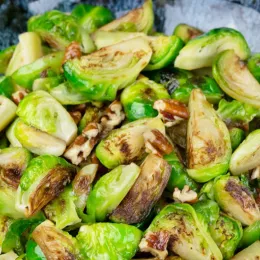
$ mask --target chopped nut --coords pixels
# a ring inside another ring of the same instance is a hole
[[[12,99],[17,106],[25,96],[29,94],[28,93],[27,91],[22,89],[23,90],[19,90],[12,94]]]
[[[260,166],[256,167],[253,171],[251,175],[251,180],[258,179],[260,179]]]
[[[195,203],[198,199],[197,193],[195,191],[191,190],[190,189],[188,185],[185,185],[183,189],[181,190],[180,190],[177,188],[174,189],[173,196],[174,201],[179,202],[186,203],[184,202],[191,203]]]
[[[151,153],[162,157],[163,155],[171,153],[173,151],[173,147],[172,145],[167,139],[159,130],[155,129],[147,131],[142,135],[144,136],[146,152],[149,153]]]
[[[77,124],[77,126],[80,121],[82,117],[82,115],[80,111],[71,111],[73,112],[69,112],[69,113],[73,119],[76,124]]]
[[[78,43],[74,41],[66,47],[63,61],[63,64],[67,62],[66,61],[77,58],[80,58],[82,54],[81,51],[81,49],[79,43]]]
[[[170,127],[179,123],[183,120],[188,119],[189,115],[187,107],[182,103],[178,101],[170,99],[162,99],[154,102],[154,104],[153,108],[157,110],[159,114],[159,116],[167,127]]]

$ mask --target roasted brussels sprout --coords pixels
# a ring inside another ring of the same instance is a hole
[[[58,75],[60,76],[53,76],[45,78],[39,78],[35,79],[32,86],[32,90],[34,91],[43,90],[47,92],[51,91],[51,90],[59,85],[64,82],[64,78],[63,75]]]
[[[219,175],[226,173],[229,167],[229,163],[231,155],[231,145],[229,133],[227,128],[223,121],[218,116],[216,112],[208,102],[200,89],[196,89],[192,91],[189,103],[190,118],[188,124],[187,144],[188,164],[188,173],[191,178],[198,182],[206,182],[214,178]]]
[[[14,91],[14,85],[12,80],[11,77],[7,76],[0,78],[0,95],[2,95],[6,97],[11,98],[12,94]]]
[[[159,214],[155,217],[145,233],[145,235],[139,246],[140,250],[144,252],[149,252],[161,259],[165,259],[168,253],[167,249],[185,259],[222,259],[222,255],[219,249],[207,231],[205,224],[201,222],[192,206],[184,203],[182,204],[177,203],[175,204],[171,204],[162,209]]]
[[[124,89],[121,95],[121,101],[124,107],[124,110],[129,121],[132,121],[143,118],[154,117],[158,115],[158,113],[153,107],[154,102],[158,99],[166,99],[170,97],[167,91],[163,86],[152,81],[146,78],[144,78],[137,81],[128,87]]]
[[[118,90],[122,89],[134,82],[142,69],[149,63],[152,53],[152,51],[145,39],[139,37],[104,48],[87,56],[83,56],[79,59],[69,60],[64,65],[64,70],[65,76],[75,90],[85,94],[86,98],[98,101],[107,100],[111,101],[115,99]]]
[[[63,190],[65,185],[70,182],[72,178],[75,173],[75,168],[62,158],[50,155],[42,155],[31,160],[28,166],[24,172],[21,178],[16,197],[16,208],[23,213],[28,217],[33,215],[61,193]]]
[[[54,136],[66,142],[66,144],[70,144],[76,136],[77,131],[77,127],[73,120],[69,114],[62,105],[55,100],[51,95],[44,91],[35,91],[26,96],[20,103],[17,110],[17,114],[25,123],[37,128],[38,129]]]
[[[255,54],[251,57],[249,59],[247,65],[249,70],[259,83],[260,83],[260,53],[256,53],[258,54]]]
[[[0,51],[0,74],[4,74],[12,57],[15,50],[16,46],[11,46],[5,49]]]
[[[253,244],[248,247],[234,256],[232,259],[233,260],[256,260],[260,255],[260,241],[258,240]]]
[[[110,218],[113,222],[117,222],[130,224],[134,224],[139,223],[143,221],[147,218],[156,202],[158,201],[162,194],[166,186],[169,179],[171,169],[169,164],[163,159],[158,156],[151,154],[149,154],[144,161],[141,166],[141,171],[139,176],[127,195],[116,209],[111,214]]]
[[[229,132],[231,141],[232,150],[234,151],[242,142],[245,138],[245,133],[242,129],[238,128],[231,128],[230,130],[229,128]]]
[[[144,156],[144,140],[143,133],[148,130],[155,129],[160,131],[165,135],[165,127],[160,118],[149,118],[147,119],[142,119],[123,125],[120,129],[116,129],[110,132],[110,134],[99,143],[96,149],[96,155],[102,164],[109,169],[111,169],[121,164],[125,164],[133,161],[140,158]]]
[[[255,241],[260,240],[260,220],[258,221],[257,221],[251,225],[247,227],[243,230],[243,236],[239,244],[239,248],[240,247],[244,248],[254,243]]]
[[[11,146],[16,147],[22,147],[21,143],[18,140],[15,135],[15,130],[16,126],[20,120],[17,118],[16,118],[7,130],[6,132],[6,136],[11,145]]]
[[[142,232],[136,227],[124,224],[106,223],[99,223],[91,225],[85,225],[80,228],[77,238],[80,247],[80,251],[84,259],[90,259],[94,260],[105,259],[121,259],[130,260],[135,254],[142,236]]]
[[[182,41],[186,43],[192,39],[202,34],[203,34],[203,32],[197,28],[186,24],[180,23],[182,24],[178,24],[175,28],[173,34],[179,37]]]
[[[255,221],[260,220],[260,212],[258,207],[253,196],[247,187],[243,185],[237,177],[232,177],[228,176],[221,176],[217,178],[214,182],[214,195],[215,199],[223,211],[238,220],[244,225],[252,225]]]
[[[175,67],[183,69],[192,70],[212,66],[215,57],[219,53],[225,50],[233,49],[236,54],[243,60],[247,59],[250,54],[250,50],[247,43],[245,39],[241,33],[233,29],[229,28],[218,28],[212,30],[207,33],[202,35],[188,42],[184,48],[180,52],[175,61]]]

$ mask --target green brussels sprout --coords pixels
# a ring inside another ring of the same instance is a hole
[[[112,12],[106,8],[102,6],[94,6],[87,4],[78,4],[80,5],[76,5],[74,9],[72,10],[71,15],[74,16],[87,33],[91,33],[95,31],[100,27],[114,20],[114,16]]]
[[[136,164],[132,163],[129,165],[122,165],[117,167],[108,173],[101,177],[95,185],[93,189],[90,193],[87,200],[87,210],[88,214],[94,217],[97,221],[104,221],[107,215],[111,213],[120,203],[127,194],[140,174],[140,168]]]
[[[16,46],[11,46],[5,49],[0,51],[0,74],[4,74],[12,57],[15,50]]]
[[[260,85],[258,82],[250,72],[245,64],[242,64],[240,59],[233,50],[226,50],[221,53],[217,56],[213,65],[213,75],[215,79],[224,92],[233,98],[241,102],[260,108]]]
[[[46,260],[46,258],[38,244],[33,240],[31,239],[29,239],[26,244],[26,256],[27,260]]]
[[[16,208],[22,212],[28,217],[33,215],[61,193],[63,190],[65,185],[70,182],[72,178],[75,173],[75,168],[65,160],[65,159],[50,155],[42,155],[31,160],[28,166],[24,172],[21,178],[16,197]]]
[[[6,216],[0,215],[0,253],[2,253],[2,245],[6,235],[10,226],[13,221],[12,219]]]
[[[257,221],[251,225],[247,227],[243,230],[243,235],[241,240],[239,244],[240,249],[241,248],[243,248],[247,247],[255,242],[255,241],[260,240],[260,220],[258,221]]]
[[[42,57],[31,63],[21,67],[17,71],[12,74],[12,78],[16,84],[25,88],[32,90],[33,83],[35,79],[40,78],[41,74],[48,69],[50,69],[56,73],[59,74],[64,56],[64,52],[55,52],[57,53],[52,53]]]
[[[0,95],[2,95],[8,98],[11,98],[12,94],[14,91],[14,85],[12,80],[11,77],[7,76],[0,78]]]
[[[198,182],[206,182],[214,178],[219,175],[226,173],[229,167],[229,161],[232,153],[230,138],[228,130],[225,124],[218,116],[214,109],[207,101],[201,90],[197,89],[194,89],[191,94],[189,105],[190,116],[188,124],[187,142],[188,164],[187,172],[191,178]]]
[[[260,242],[259,240],[257,241],[242,251],[235,255],[232,259],[233,260],[257,260],[258,257],[259,259],[260,253]]]
[[[37,91],[29,94],[20,102],[17,110],[17,114],[25,123],[37,128],[38,129],[56,137],[66,142],[66,144],[70,144],[76,136],[77,132],[77,127],[75,123],[72,118],[63,106],[52,97],[51,95],[44,91]]]
[[[63,75],[58,75],[60,76],[54,76],[45,78],[41,78],[35,79],[32,86],[32,90],[35,91],[39,90],[43,90],[47,92],[52,91],[50,90],[56,87],[62,83],[63,83],[64,79]]]
[[[260,146],[260,129],[251,132],[246,138],[239,146],[232,155],[231,157],[230,164],[230,170],[233,175],[238,175],[242,174],[259,166]]]
[[[143,118],[154,117],[158,115],[158,113],[153,107],[154,102],[159,99],[169,99],[170,97],[167,91],[163,86],[152,81],[146,78],[142,78],[123,90],[121,94],[121,102],[124,108],[124,110],[129,121],[132,121]]]
[[[11,145],[11,146],[16,147],[22,147],[21,143],[18,140],[15,135],[15,130],[16,126],[20,120],[18,119],[20,118],[16,118],[14,121],[7,130],[6,132],[6,136]]]
[[[75,238],[74,238],[68,233],[56,228],[54,224],[50,220],[46,220],[36,227],[32,233],[32,237],[39,246],[43,253],[46,259],[66,259],[70,260],[75,259],[81,259],[79,253],[78,248],[78,244]]]
[[[232,128],[230,129],[229,130],[229,131],[231,142],[232,151],[234,151],[242,142],[245,138],[245,133],[242,129],[238,128]]]
[[[139,37],[104,48],[89,55],[83,56],[79,59],[68,60],[64,65],[64,70],[65,76],[75,90],[85,94],[86,98],[97,101],[108,100],[113,101],[116,97],[117,91],[124,88],[134,82],[142,69],[149,63],[152,53],[152,51],[145,39]]]
[[[137,228],[126,224],[104,223],[99,223],[91,225],[85,225],[80,228],[77,238],[80,247],[80,251],[84,259],[90,259],[94,260],[105,259],[119,259],[130,260],[135,254],[142,236],[142,232]]]
[[[231,177],[227,175],[225,176],[221,176],[215,179],[213,189],[214,187],[214,195],[215,199],[219,205],[222,210],[239,221],[244,225],[252,225],[255,221],[260,220],[260,212],[255,200],[248,188],[241,183],[238,177]]]
[[[211,259],[222,260],[222,254],[206,229],[205,223],[201,222],[196,212],[191,205],[183,203],[184,204],[174,203],[176,204],[171,204],[162,209],[159,214],[155,217],[145,233],[145,235],[140,244],[139,247],[142,252],[149,252],[161,259],[165,259],[168,253],[167,249],[185,259]]]
[[[251,57],[249,59],[247,64],[248,68],[251,73],[256,79],[260,84],[260,53],[256,53],[258,54],[255,54]]]
[[[185,43],[189,42],[192,39],[204,33],[202,31],[195,27],[186,24],[180,23],[182,24],[178,24],[175,28],[173,34],[177,36]]]
[[[200,191],[199,194],[199,199],[202,200],[208,200],[208,199],[212,200],[216,199],[214,197],[214,191],[213,187],[214,183],[214,180],[213,180],[211,181],[210,181],[206,183],[202,186]]]
[[[241,33],[233,29],[229,28],[218,28],[211,30],[207,33],[197,37],[187,43],[185,47],[181,50],[175,61],[175,67],[183,69],[192,70],[212,66],[214,60],[217,54],[225,50],[233,49],[236,54],[243,60],[247,59],[250,54],[250,50],[247,43],[245,39]]]
[[[29,19],[28,24],[28,31],[37,33],[45,41],[52,47],[59,50],[64,50],[72,41],[81,42],[81,33],[80,28],[74,16],[68,15],[57,10],[53,10],[40,15],[34,16]]]
[[[15,118],[16,114],[17,107],[11,100],[4,96],[0,95],[0,132]]]
[[[186,184],[188,186],[193,190],[196,191],[198,190],[198,186],[196,182],[191,178],[189,176],[183,164],[175,151],[167,155],[164,155],[164,158],[169,164],[172,168],[169,180],[167,185],[167,189],[171,192],[173,192],[176,187],[182,190]]]
[[[64,152],[66,148],[66,143],[62,140],[39,130],[33,127],[26,124],[21,120],[18,120],[15,124],[14,129],[15,141],[16,143],[16,139],[21,146],[27,149],[33,153],[39,155],[49,154],[59,156],[61,156]]]
[[[153,4],[152,0],[145,0],[145,1],[142,7],[133,10],[129,12],[125,15],[99,28],[99,30],[106,31],[114,31],[133,32],[142,32],[146,34],[151,33],[151,32],[153,28],[154,21]]]
[[[235,252],[240,240],[241,240],[243,233],[243,231],[242,226],[240,222],[234,219],[223,214],[221,214],[218,219],[216,223],[209,225],[210,233],[220,250],[222,254],[224,259],[231,259]]]
[[[110,218],[113,222],[117,222],[129,224],[134,224],[139,223],[145,220],[149,215],[153,207],[157,202],[161,196],[166,186],[169,179],[171,168],[169,164],[163,159],[157,155],[149,154],[144,161],[141,166],[141,171],[136,181],[131,188],[128,193],[116,209],[111,214]]]
[[[149,118],[147,119],[141,119],[124,125],[119,129],[112,130],[109,135],[100,142],[96,148],[96,155],[102,164],[109,169],[114,168],[119,165],[129,163],[144,156],[144,140],[143,133],[147,131],[147,130],[156,129],[165,134],[165,127],[161,119],[157,118]]]

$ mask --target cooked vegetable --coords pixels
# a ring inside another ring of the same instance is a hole
[[[260,83],[260,53],[256,53],[258,54],[255,54],[251,57],[249,59],[247,65],[249,70],[259,83]]]
[[[11,98],[11,96],[14,91],[14,87],[11,77],[7,76],[0,78],[0,95],[7,96],[5,97]]]
[[[203,32],[197,28],[186,24],[180,23],[182,24],[178,24],[175,28],[173,34],[177,36],[186,43],[192,39],[202,34],[203,34]]]
[[[0,260],[13,260],[18,259],[18,255],[12,251],[9,252],[1,255],[0,256]]]
[[[255,241],[260,240],[260,220],[258,221],[257,221],[251,225],[247,227],[243,230],[243,235],[241,240],[239,246],[240,247],[244,248],[254,243]]]
[[[26,256],[28,259],[29,260],[46,260],[46,258],[43,253],[41,249],[37,243],[33,240],[31,239],[30,238],[26,244]]]
[[[53,76],[45,78],[39,78],[35,79],[32,86],[32,90],[35,91],[39,90],[43,90],[47,92],[52,91],[50,90],[56,87],[62,83],[63,83],[64,79],[63,75],[58,75],[60,76]]]
[[[229,132],[231,141],[232,150],[234,151],[242,142],[245,138],[245,133],[242,129],[238,128],[231,128],[230,130],[229,128]]]
[[[229,162],[231,155],[231,145],[229,133],[227,128],[223,121],[218,116],[216,112],[208,102],[203,94],[200,90],[196,89],[192,91],[189,103],[190,116],[188,126],[187,143],[188,165],[188,173],[191,178],[198,182],[206,182],[214,178],[219,175],[226,173],[229,167]]]
[[[188,42],[184,48],[180,52],[175,61],[175,67],[183,69],[192,70],[212,66],[215,57],[219,53],[225,50],[229,50],[233,49],[236,54],[240,59],[244,60],[248,58],[250,54],[249,48],[245,39],[241,33],[233,29],[229,28],[219,28],[211,30],[207,33],[192,40]]]
[[[250,260],[254,260],[258,258],[259,258],[260,252],[260,241],[256,241],[256,242],[245,249],[237,254],[231,259],[234,260],[243,260],[245,259]]]
[[[0,51],[0,73],[3,74],[4,74],[12,57],[15,50],[16,46],[11,46],[5,49]]]

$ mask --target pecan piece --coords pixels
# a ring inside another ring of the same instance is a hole
[[[73,111],[69,112],[69,113],[73,119],[76,124],[77,126],[80,121],[82,117],[82,115],[80,111]]]
[[[187,185],[186,184],[182,190],[179,190],[177,187],[174,189],[173,196],[174,201],[184,203],[189,203],[193,204],[193,203],[197,202],[198,198],[197,193],[195,191],[191,190],[189,186]]]
[[[66,47],[63,61],[63,64],[67,62],[66,61],[77,58],[80,58],[81,56],[82,55],[80,46],[78,42],[73,41],[73,42]]]
[[[13,93],[12,95],[12,99],[15,104],[18,105],[25,96],[29,94],[28,93],[26,90],[22,89],[20,90],[19,90]]]

